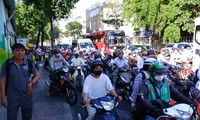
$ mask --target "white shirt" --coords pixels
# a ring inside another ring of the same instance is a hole
[[[80,66],[84,65],[84,63],[83,59],[78,57],[79,58],[72,58],[72,60],[71,61],[74,67]]]
[[[102,73],[99,78],[95,78],[91,75],[88,75],[86,78],[84,82],[83,89],[83,93],[87,93],[88,95],[88,99],[96,99],[100,97],[106,96],[108,91],[109,93],[112,89],[113,91],[113,87],[110,80],[108,76]]]

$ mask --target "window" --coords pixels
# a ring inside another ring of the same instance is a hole
[[[93,46],[91,42],[82,42],[84,43],[80,43],[80,48],[93,48]]]

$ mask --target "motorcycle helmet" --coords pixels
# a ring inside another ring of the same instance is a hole
[[[152,55],[156,55],[154,51],[152,50],[148,50],[147,54],[148,56]]]
[[[156,58],[149,58],[145,59],[143,66],[143,70],[145,71],[149,71],[149,67],[158,60],[154,59]]]
[[[75,58],[78,58],[79,54],[77,52],[74,54]]]
[[[122,50],[120,50],[117,52],[117,56],[121,54],[124,54]]]
[[[33,44],[29,43],[27,45],[28,48],[33,48]]]
[[[157,59],[156,54],[154,51],[155,50],[148,50],[148,55],[147,53],[148,57],[149,58],[153,58]]]
[[[60,49],[56,48],[54,51],[54,54],[56,54],[60,53]]]
[[[157,61],[155,58],[148,58],[144,61],[144,65],[150,65],[150,66]]]
[[[151,73],[153,73],[154,76],[156,73],[166,73],[166,70],[164,65],[160,62],[156,62],[152,64],[149,69]]]
[[[103,64],[101,60],[96,60],[92,61],[92,62],[90,66],[92,72],[96,66],[101,66],[103,69]]]
[[[101,56],[102,56],[100,52],[96,52],[94,55],[94,59],[101,58]]]

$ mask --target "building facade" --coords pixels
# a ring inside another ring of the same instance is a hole
[[[16,29],[15,12],[15,0],[0,0],[0,32],[0,57],[1,55],[0,64],[0,69],[1,67],[3,62],[9,57],[11,57],[11,47],[15,42],[15,33]]]
[[[110,19],[109,18],[111,14],[112,9],[109,8],[108,9],[107,4],[110,4],[108,3],[113,1],[111,0],[110,0],[103,2],[99,2],[93,5],[87,9],[86,10],[86,32],[88,33],[96,31],[107,30],[113,30],[116,28],[112,25],[110,25],[103,23],[103,19],[104,20]],[[126,36],[133,37],[133,29],[130,23],[124,23],[124,25],[120,26],[119,30],[124,30],[126,35]],[[121,0],[117,1],[120,3],[123,1]]]

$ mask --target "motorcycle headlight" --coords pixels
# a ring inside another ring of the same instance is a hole
[[[114,104],[113,101],[107,102],[101,101],[101,103],[103,107],[106,111],[110,111],[114,108]]]
[[[181,110],[177,110],[177,111],[180,115],[182,119],[189,119],[191,116],[192,115],[188,112],[186,112]]]

